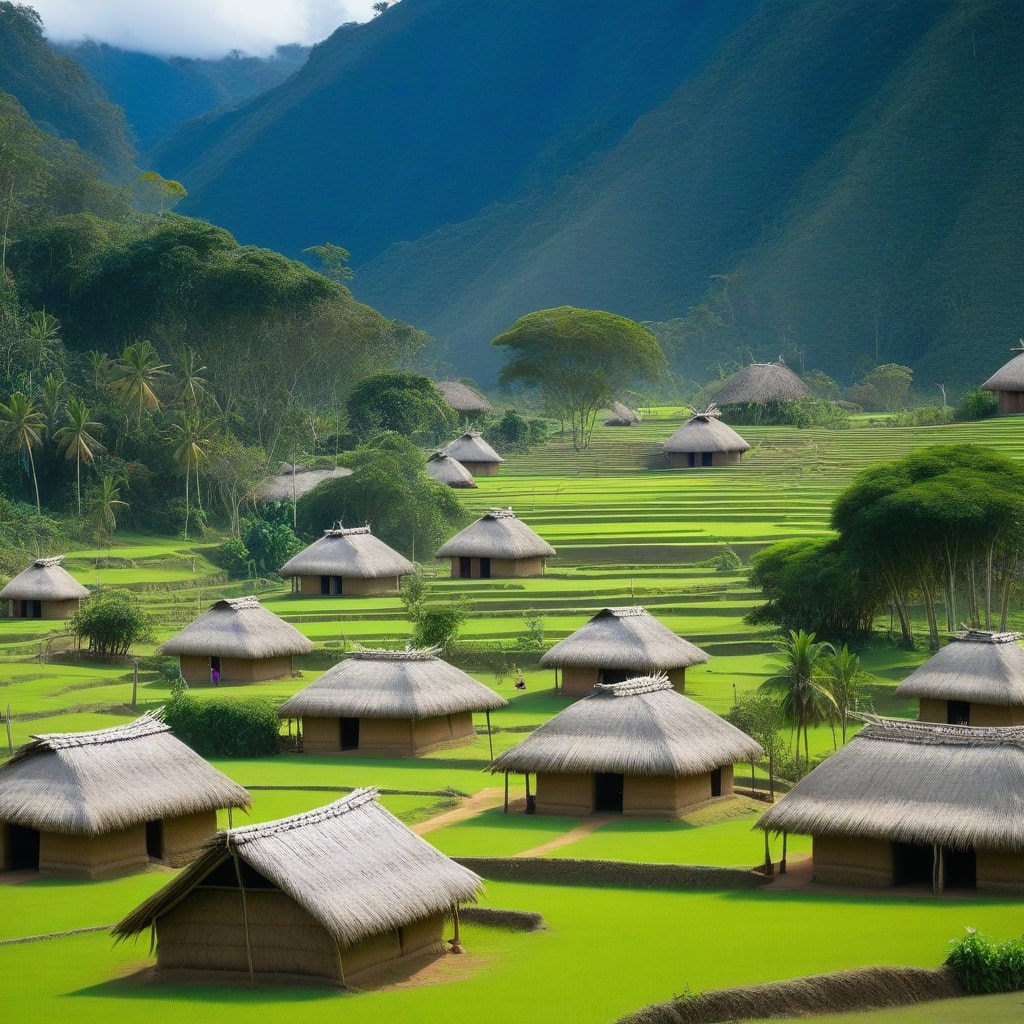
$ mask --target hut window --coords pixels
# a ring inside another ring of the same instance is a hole
[[[10,824],[4,826],[4,847],[6,851],[5,861],[3,865],[3,870],[38,870],[40,853],[40,834],[38,830]]]
[[[359,745],[359,718],[347,717],[341,717],[339,720],[339,741],[341,750],[351,750],[358,749]]]
[[[599,811],[621,813],[623,809],[624,775],[616,773],[595,773],[594,810]]]
[[[163,831],[163,824],[161,820],[146,821],[145,830],[147,856],[153,859],[161,860],[164,854]]]
[[[711,797],[720,797],[722,794],[722,770],[719,768],[712,771],[710,775]]]
[[[947,724],[969,725],[970,721],[970,702],[951,700],[947,702]]]

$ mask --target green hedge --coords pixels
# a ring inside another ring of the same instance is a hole
[[[280,724],[275,703],[264,698],[218,699],[198,701],[186,693],[174,697],[166,707],[164,718],[176,736],[204,757],[255,757],[278,753]]]

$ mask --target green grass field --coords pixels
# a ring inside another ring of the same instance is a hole
[[[145,944],[114,947],[103,933],[0,946],[0,971],[9,1005],[30,1021],[68,1012],[115,1020],[143,1013],[153,1024],[179,1016],[184,1004],[204,1019],[248,1020],[257,1008],[279,1010],[301,1023],[337,1009],[350,1021],[445,1020],[453,1010],[487,1021],[604,1022],[674,994],[861,965],[940,963],[949,940],[971,924],[1001,939],[1024,931],[1021,903],[1010,900],[840,897],[764,892],[657,892],[489,882],[485,903],[542,912],[550,930],[526,936],[467,925],[468,956],[446,983],[351,996],[309,989],[178,988],[118,980],[151,962]],[[566,705],[533,654],[516,654],[529,615],[541,618],[547,645],[567,635],[604,605],[643,604],[674,630],[710,652],[711,662],[687,672],[687,693],[720,714],[772,673],[772,636],[744,625],[743,615],[758,601],[743,572],[720,573],[700,563],[731,546],[745,562],[757,548],[782,538],[827,533],[831,500],[861,467],[933,443],[976,441],[1024,459],[1024,424],[1011,419],[939,428],[883,428],[861,424],[837,432],[745,427],[752,450],[737,467],[691,471],[664,470],[658,446],[685,417],[661,413],[631,429],[598,428],[593,447],[581,455],[557,439],[527,456],[511,456],[499,476],[460,496],[475,512],[507,504],[559,550],[541,579],[469,581],[446,579],[447,566],[428,562],[439,598],[465,597],[472,610],[460,640],[468,648],[502,648],[523,668],[528,688],[522,695],[464,652],[466,668],[511,701],[492,715],[494,752],[504,750]],[[191,544],[125,535],[109,548],[68,552],[65,566],[84,583],[132,587],[157,619],[159,643],[223,596],[252,592],[326,650],[405,641],[410,630],[398,598],[294,598],[281,581],[227,582],[209,559],[211,540]],[[515,856],[553,842],[545,856],[741,866],[759,863],[764,849],[753,802],[740,799],[729,810],[676,823],[613,821],[565,841],[580,820],[503,814],[499,808],[430,832],[429,841],[454,856]],[[385,805],[411,824],[450,807],[445,791],[473,794],[504,782],[486,771],[490,749],[480,716],[476,741],[465,748],[422,759],[293,756],[216,762],[255,796],[252,814],[234,816],[234,824],[305,811],[357,785],[381,786]],[[132,708],[132,664],[102,665],[58,653],[67,642],[61,624],[4,619],[0,631],[0,712],[9,707],[14,745],[37,733],[100,728],[162,705],[169,697],[168,679],[144,665]],[[163,883],[169,873],[156,872],[101,884],[36,880],[3,888],[0,940],[111,923]],[[879,639],[860,652],[873,680],[870,706],[885,714],[914,715],[914,706],[892,698],[894,686],[927,654],[896,649]],[[315,679],[327,662],[321,654],[300,663],[301,677],[259,685],[193,689],[200,699],[258,694],[278,703]],[[972,1019],[951,1009],[948,1016],[864,1016],[863,1021]],[[821,755],[834,747],[829,728],[812,731],[812,748]],[[994,1021],[1021,1002],[991,1003]],[[790,837],[791,856],[808,851],[808,840]],[[512,797],[522,796],[522,781],[512,778]],[[1014,610],[1013,625],[1024,626],[1022,609]]]

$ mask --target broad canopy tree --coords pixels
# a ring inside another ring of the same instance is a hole
[[[508,350],[509,360],[501,370],[499,379],[502,385],[521,388],[538,394],[549,408],[563,413],[570,423],[574,448],[581,450],[588,446],[598,410],[608,405],[625,387],[636,382],[655,379],[665,371],[665,359],[656,337],[640,324],[612,313],[564,306],[535,312],[520,318],[505,332],[493,339],[491,344]]]

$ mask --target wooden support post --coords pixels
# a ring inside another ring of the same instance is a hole
[[[774,867],[771,859],[770,846],[770,839],[769,832],[766,830],[764,834],[765,858],[764,863],[764,874],[770,877],[774,874]]]
[[[461,954],[465,952],[464,948],[461,944],[459,912],[457,903],[452,908],[453,920],[453,937],[449,940],[450,952],[454,954]]]
[[[14,750],[11,720],[11,706],[8,702],[6,709],[5,720],[9,751],[13,756]]]
[[[943,870],[943,850],[940,844],[933,844],[933,857],[932,888],[933,896],[938,896],[943,890],[942,878]]]
[[[506,770],[504,774],[504,814],[508,815],[509,807],[509,780],[508,771]]]
[[[137,706],[137,694],[139,674],[139,660],[134,658],[133,671],[133,680],[131,706],[134,710]]]
[[[254,985],[254,969],[249,929],[249,922],[248,918],[246,892],[242,874],[240,860],[236,851],[232,850],[233,859],[241,896],[243,924],[250,985]]]
[[[489,757],[492,762],[494,758],[493,749],[493,741],[489,709],[485,713],[486,717],[487,731],[489,747]]]
[[[780,874],[787,874],[787,832],[783,831],[782,836],[782,855],[780,865]]]

